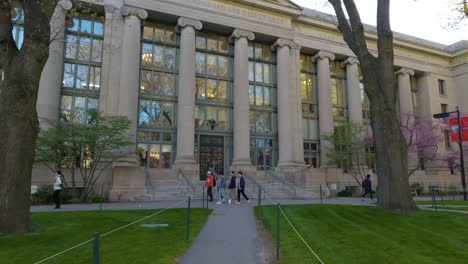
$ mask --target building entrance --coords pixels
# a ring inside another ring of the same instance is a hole
[[[199,161],[200,169],[200,180],[206,180],[206,174],[209,168],[214,168],[218,172],[224,171],[224,137],[222,136],[200,135]]]

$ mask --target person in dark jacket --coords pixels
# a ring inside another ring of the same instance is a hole
[[[236,186],[237,178],[234,171],[231,171],[230,179],[228,187],[229,192],[229,196],[231,197],[235,197],[236,195],[235,190],[236,192]]]
[[[250,203],[250,199],[246,196],[245,191],[245,178],[242,172],[243,171],[238,171],[239,175],[237,183],[237,200],[236,204],[240,204],[240,194],[242,194],[245,199]]]
[[[371,199],[373,199],[372,185],[371,178],[370,180],[371,176],[369,175],[367,175],[366,179],[362,182],[363,192],[363,194],[361,198],[363,202],[367,194],[370,194]]]

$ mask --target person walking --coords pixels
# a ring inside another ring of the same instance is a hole
[[[225,190],[226,186],[226,182],[223,171],[222,173],[221,171],[217,180],[218,196],[218,201],[219,202],[215,203],[219,205],[222,204],[224,200],[228,200],[229,205],[231,203],[231,199],[230,197],[226,195]]]
[[[211,172],[209,170],[207,173],[207,177],[205,183],[206,188],[207,186],[207,194],[210,199],[208,200],[211,202],[213,201],[213,197],[212,190],[214,183],[214,178]]]
[[[366,178],[362,183],[363,190],[363,194],[361,198],[363,202],[367,194],[370,194],[371,199],[373,200],[372,183],[370,178],[372,177],[368,174]]]
[[[62,179],[63,176],[61,171],[59,170],[56,171],[55,181],[53,185],[54,192],[53,193],[53,200],[55,204],[56,205],[54,209],[60,209],[60,195],[62,188],[63,184]]]
[[[237,200],[236,204],[240,204],[240,194],[242,194],[245,199],[250,203],[250,199],[246,196],[245,191],[245,178],[242,172],[243,171],[239,171],[238,173],[239,175],[237,183]]]
[[[234,171],[231,171],[230,181],[228,186],[229,194],[230,197],[234,197],[236,196],[236,192],[235,194],[237,188],[236,187],[237,178]]]

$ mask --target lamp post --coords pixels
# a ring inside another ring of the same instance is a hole
[[[461,117],[460,114],[459,107],[457,106],[455,111],[443,113],[434,114],[433,117],[436,118],[443,118],[447,117],[452,113],[456,113],[457,115],[458,135],[458,141],[460,152],[460,165],[461,179],[463,191],[464,201],[467,201],[467,193],[466,186],[465,173],[464,158],[464,154],[463,145]]]

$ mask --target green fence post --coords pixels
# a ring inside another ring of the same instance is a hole
[[[103,183],[101,186],[101,198],[102,198],[100,202],[100,211],[102,211],[102,204],[104,196],[103,195]]]
[[[258,191],[258,206],[261,206],[261,189],[259,186]]]
[[[189,195],[188,204],[187,211],[187,215],[186,232],[186,241],[190,240],[189,239],[190,227],[190,210],[191,198]]]
[[[97,232],[94,234],[93,253],[93,264],[99,264],[99,257],[100,259],[99,252],[99,239],[100,235],[99,232]]]
[[[276,260],[279,260],[279,256],[280,242],[280,205],[278,202],[277,207],[277,222],[276,233],[277,237],[276,246]]]
[[[202,208],[205,208],[205,203],[204,205],[205,201],[205,189],[203,185],[202,187]]]
[[[434,186],[429,187],[431,188],[432,200],[432,208],[435,208],[437,211],[436,202],[435,194],[435,190]]]
[[[322,195],[322,185],[320,185],[320,200],[321,204],[323,204]]]

